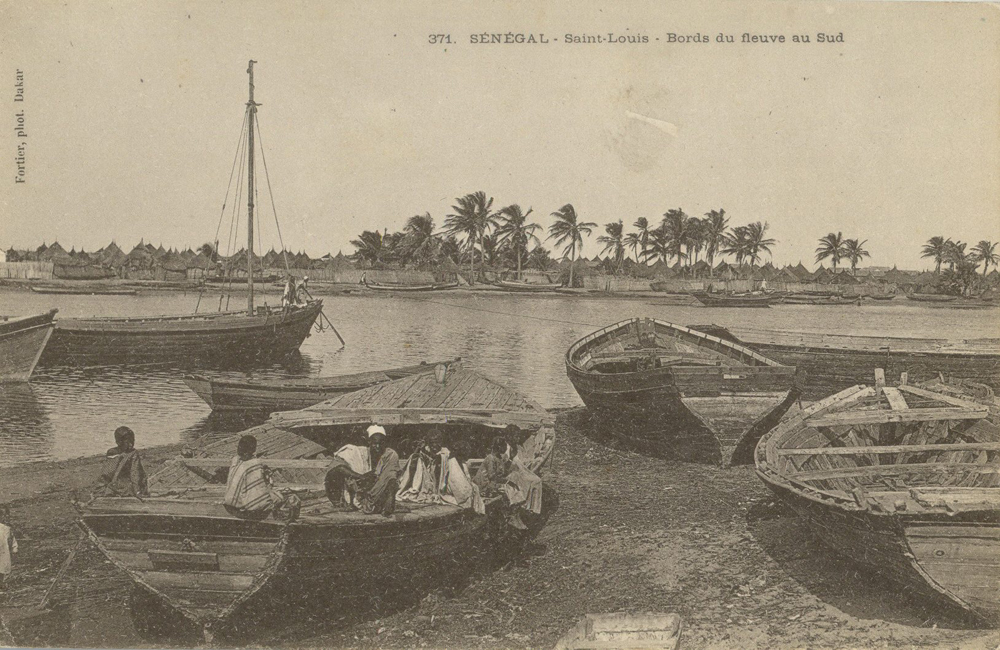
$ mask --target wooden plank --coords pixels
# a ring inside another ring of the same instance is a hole
[[[887,454],[929,451],[960,451],[975,450],[1000,451],[1000,441],[990,443],[964,443],[942,444],[850,447],[835,447],[778,449],[777,453],[782,456],[843,455],[868,454]]]
[[[151,549],[146,553],[154,569],[175,569],[186,568],[204,571],[220,569],[218,553],[205,552],[192,552]]]
[[[905,399],[900,392],[898,388],[892,387],[884,387],[883,392],[889,403],[890,407],[894,410],[904,410],[909,409]]]
[[[977,402],[923,389],[910,385],[900,385],[898,389],[906,392],[929,399],[942,402],[956,406],[969,409],[982,409],[987,407]]]
[[[920,463],[859,466],[826,470],[815,470],[795,473],[790,475],[800,480],[824,480],[836,478],[859,477],[869,475],[898,475],[914,473],[932,473],[937,471],[958,472],[967,472],[971,474],[1000,474],[1000,466],[971,463],[967,464],[942,462]]]
[[[201,590],[225,592],[240,592],[246,590],[252,585],[254,576],[240,573],[202,572],[185,571],[181,572],[140,571],[136,574],[144,581],[155,588],[168,589]]]
[[[278,540],[265,542],[257,541],[233,541],[208,539],[194,541],[195,548],[200,551],[218,554],[220,558],[231,554],[268,556],[274,551]],[[110,552],[119,552],[141,554],[145,557],[151,546],[161,550],[180,551],[184,549],[184,540],[172,540],[156,538],[120,538],[100,537],[100,544]]]
[[[853,411],[826,415],[817,417],[807,418],[807,423],[813,427],[850,425],[857,424],[874,424],[906,422],[916,422],[930,420],[960,420],[981,419],[987,417],[989,411],[984,405],[974,409],[945,408],[937,409],[908,409],[904,411]]]
[[[262,461],[265,465],[273,469],[286,468],[313,469],[327,469],[332,463],[334,459],[311,459],[289,458],[263,458]],[[196,458],[189,459],[185,458],[180,462],[193,467],[210,468],[225,467],[229,466],[231,459],[225,458]]]

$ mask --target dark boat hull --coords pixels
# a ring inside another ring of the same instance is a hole
[[[897,583],[925,596],[970,610],[990,625],[1000,625],[1000,601],[997,597],[998,571],[996,559],[1000,556],[1000,516],[995,510],[973,513],[909,516],[898,513],[875,513],[845,509],[807,497],[775,481],[766,473],[758,471],[760,479],[802,518],[821,541],[835,551],[878,572]],[[982,567],[982,583],[978,585],[950,578],[952,565],[972,559],[967,556],[970,551],[991,559],[991,566]],[[959,551],[955,545],[960,541],[972,541],[967,550]]]
[[[250,317],[244,314],[208,314],[203,317],[196,316],[123,319],[68,319],[58,323],[41,362],[46,365],[74,364],[167,362],[198,365],[216,362],[235,363],[250,363],[279,358],[297,350],[307,336],[322,307],[322,301],[314,301],[304,307],[286,312],[275,310]]]
[[[372,290],[390,292],[421,292],[445,290],[455,289],[459,286],[458,282],[424,285],[400,285],[372,283],[365,281],[364,286]]]
[[[564,285],[558,284],[535,284],[514,282],[499,280],[495,285],[507,291],[529,293],[554,293],[564,288]]]
[[[699,291],[690,293],[702,304],[707,307],[729,307],[752,308],[765,308],[777,303],[781,300],[781,296],[715,296],[706,292]]]
[[[53,320],[58,310],[51,310],[45,314],[7,321],[0,321],[0,382],[24,382],[28,381],[44,350],[51,337],[55,325]]]

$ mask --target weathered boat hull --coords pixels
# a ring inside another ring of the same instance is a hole
[[[199,375],[186,375],[183,381],[215,411],[268,413],[276,411],[295,410],[308,407],[328,399],[381,383],[420,373],[432,373],[439,364],[447,365],[455,361],[449,361],[404,367],[379,371],[310,379],[256,380],[230,380]]]
[[[990,625],[1000,626],[1000,518],[996,511],[911,517],[896,513],[873,514],[866,512],[852,512],[807,497],[772,480],[770,476],[758,471],[760,479],[802,518],[821,541],[835,551],[871,568],[920,594],[973,612]],[[973,582],[957,577],[956,567],[961,567],[962,560],[975,562],[981,581]]]
[[[696,329],[736,342],[784,364],[795,366],[805,373],[804,396],[810,398],[826,395],[834,391],[868,381],[874,368],[884,368],[887,382],[897,383],[902,373],[907,373],[911,383],[933,379],[942,374],[952,378],[982,383],[1000,390],[1000,340],[985,340],[953,343],[941,340],[898,339],[856,336],[818,335],[774,332],[770,333],[743,331],[731,332],[724,327],[693,325]]]
[[[312,301],[307,306],[289,311],[269,310],[251,317],[240,313],[213,314],[177,317],[68,319],[59,321],[41,362],[46,365],[71,364],[169,362],[197,365],[221,361],[227,363],[250,363],[282,357],[298,349],[309,333],[322,308],[322,301]]]
[[[606,432],[647,453],[718,463],[725,466],[752,462],[752,451],[759,437],[772,428],[799,396],[796,368],[781,365],[759,356],[753,358],[749,350],[687,328],[648,319],[634,319],[607,327],[575,343],[567,353],[566,365],[568,378],[588,408],[601,419]],[[694,367],[667,366],[620,372],[601,372],[583,367],[580,362],[590,354],[589,349],[605,341],[626,340],[644,330],[651,332],[659,328],[667,336],[675,336],[693,346],[700,346],[751,361],[760,365],[721,365]]]
[[[497,286],[507,291],[529,293],[554,293],[565,287],[561,284],[534,284],[500,280],[496,282]]]
[[[0,321],[0,382],[27,382],[42,355],[55,327],[53,320],[58,310],[51,310],[45,314],[6,321]]]
[[[458,282],[421,285],[383,284],[369,282],[365,281],[364,286],[371,290],[389,292],[421,292],[447,290],[453,289],[459,286]]]

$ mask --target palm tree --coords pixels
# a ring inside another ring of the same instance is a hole
[[[969,262],[966,251],[967,244],[960,241],[953,241],[949,239],[945,241],[945,248],[943,261],[949,264],[950,270],[955,270],[956,265]]]
[[[637,263],[640,261],[640,255],[639,250],[641,246],[641,237],[639,233],[629,233],[624,236],[623,241],[624,246],[632,251]],[[644,256],[645,251],[643,251]]]
[[[352,240],[350,243],[357,248],[355,257],[368,263],[373,266],[378,263],[382,262],[385,252],[383,237],[378,231],[366,231],[362,232],[358,239]]]
[[[403,251],[406,258],[418,263],[431,261],[436,258],[440,247],[440,242],[434,233],[435,227],[434,220],[428,212],[423,215],[415,215],[408,220],[404,228]]]
[[[445,233],[455,235],[461,235],[465,237],[470,256],[470,284],[475,284],[475,269],[474,260],[477,241],[482,246],[482,239],[487,229],[496,222],[494,213],[490,211],[493,199],[487,198],[484,192],[478,191],[456,199],[457,205],[451,207],[456,212],[447,216],[445,223]]]
[[[936,264],[935,273],[940,273],[940,268],[945,256],[947,249],[947,243],[951,240],[946,240],[940,236],[936,236],[929,239],[922,249],[921,257],[929,258],[933,258]]]
[[[736,226],[729,234],[725,236],[724,243],[723,254],[734,255],[737,266],[741,266],[749,251],[749,231],[747,226]]]
[[[764,237],[769,226],[767,222],[762,223],[760,221],[747,224],[747,231],[746,246],[747,252],[746,257],[749,257],[752,266],[756,264],[762,252],[771,255],[771,246],[776,245],[777,241],[773,239]]]
[[[522,261],[522,255],[527,256],[529,243],[533,242],[540,245],[540,240],[534,233],[542,227],[538,224],[527,221],[527,217],[533,212],[531,207],[524,213],[518,204],[513,204],[502,209],[497,213],[501,220],[500,224],[496,232],[498,239],[498,244],[509,244],[516,251],[517,265],[517,280],[521,281]]]
[[[646,259],[661,259],[665,264],[671,253],[670,242],[668,233],[662,225],[650,231],[650,236],[649,245],[645,255]]]
[[[690,217],[688,224],[688,238],[686,242],[687,254],[689,264],[697,263],[699,254],[705,245],[704,238],[704,226],[702,220],[695,217]]]
[[[689,223],[690,219],[681,208],[668,210],[664,215],[662,225],[666,233],[671,254],[680,262],[682,255],[682,247],[689,243],[690,237]]]
[[[841,232],[833,233],[832,232],[819,239],[820,246],[815,250],[816,254],[816,261],[819,262],[829,257],[832,261],[833,271],[836,272],[837,266],[841,259],[845,258],[844,242],[843,237]]]
[[[703,235],[708,261],[711,267],[710,275],[714,276],[714,259],[716,254],[725,243],[726,234],[728,226],[728,219],[725,215],[725,210],[721,209],[717,211],[713,210],[705,214],[706,218],[703,222]]]
[[[537,244],[528,255],[527,262],[527,266],[541,271],[545,271],[552,267],[553,263],[548,250],[543,246]]]
[[[577,213],[571,204],[566,204],[559,210],[551,214],[557,219],[549,228],[548,239],[555,239],[556,246],[561,246],[565,244],[564,255],[568,253],[570,257],[569,287],[573,288],[573,268],[578,248],[582,253],[583,236],[591,234],[593,228],[598,226],[593,222],[579,222]]]
[[[997,244],[986,240],[981,240],[974,248],[972,252],[976,254],[979,260],[983,262],[984,266],[983,276],[986,277],[990,264],[997,268],[1000,258],[995,251]]]
[[[623,223],[620,219],[618,222],[612,222],[605,225],[605,230],[607,234],[597,238],[598,243],[605,244],[602,253],[612,252],[614,265],[616,269],[616,273],[620,273],[624,261],[625,245],[623,239]]]
[[[635,221],[633,225],[637,230],[638,247],[641,251],[642,257],[646,259],[646,250],[649,244],[651,228],[648,220],[644,217],[640,217]]]
[[[843,241],[844,258],[849,260],[851,265],[852,275],[856,275],[856,269],[859,262],[866,257],[870,257],[870,253],[862,247],[868,240],[864,240],[860,242],[856,239],[847,239]]]

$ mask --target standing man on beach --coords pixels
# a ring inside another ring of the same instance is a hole
[[[12,556],[18,552],[18,546],[14,535],[8,524],[10,518],[9,513],[9,509],[5,504],[0,507],[0,591],[5,590],[7,577],[12,572]]]

